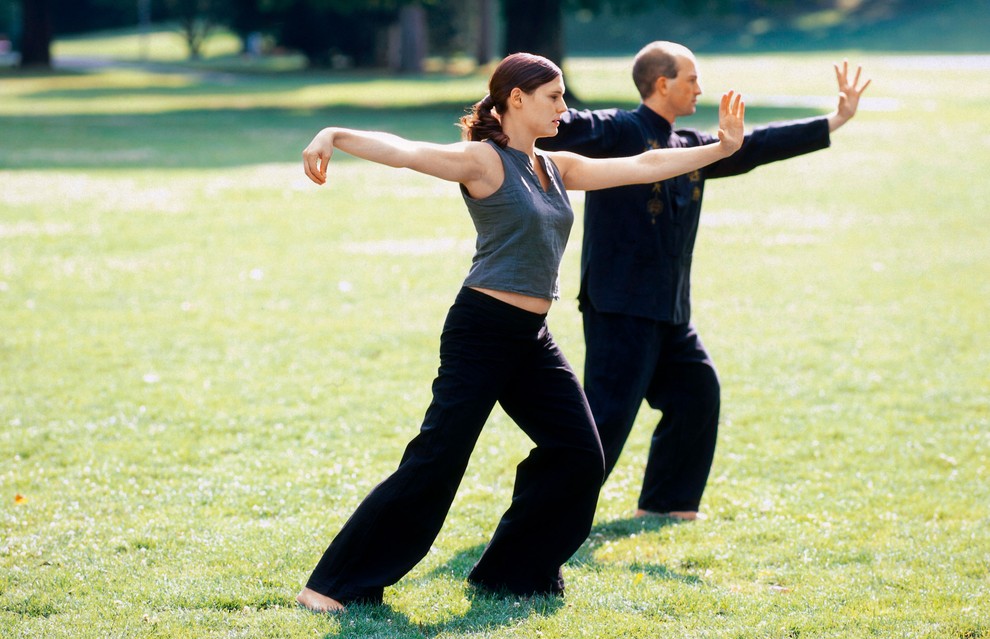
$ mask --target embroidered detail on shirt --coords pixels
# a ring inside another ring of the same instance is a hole
[[[657,217],[663,213],[664,205],[662,197],[663,193],[662,181],[652,184],[652,194],[651,198],[647,203],[647,210],[651,217],[651,224],[656,224]],[[646,147],[643,152],[663,148],[655,138],[648,138],[646,141]]]
[[[656,224],[656,218],[663,213],[664,207],[664,203],[662,197],[663,193],[662,182],[657,182],[652,185],[652,194],[651,199],[647,201],[647,210],[651,217],[651,224]]]

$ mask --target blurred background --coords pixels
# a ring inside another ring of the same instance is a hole
[[[132,36],[114,50],[90,52],[94,56],[159,62],[153,39],[164,32],[182,38],[187,59],[237,63],[267,61],[282,68],[374,68],[399,73],[420,72],[436,66],[479,66],[513,51],[537,52],[561,63],[567,55],[629,55],[644,42],[659,39],[680,41],[699,53],[790,51],[851,49],[888,51],[968,52],[985,51],[990,27],[990,2],[981,0],[567,0],[0,0],[0,66],[45,69],[72,55],[59,51],[57,44],[87,34],[107,32]]]

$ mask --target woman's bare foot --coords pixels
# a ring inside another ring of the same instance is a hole
[[[296,601],[302,606],[313,612],[322,613],[337,613],[346,611],[344,605],[334,599],[316,592],[308,588],[304,588],[296,597]]]
[[[639,509],[635,513],[635,517],[655,516],[672,518],[684,521],[692,521],[705,518],[704,515],[696,511],[673,511],[661,513]]]

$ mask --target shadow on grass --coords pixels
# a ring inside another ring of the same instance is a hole
[[[551,616],[566,605],[563,598],[554,596],[521,597],[491,593],[466,585],[465,594],[470,604],[469,610],[464,614],[437,623],[415,623],[405,614],[387,605],[350,605],[346,614],[339,617],[340,629],[325,636],[343,638],[370,637],[431,637],[444,633],[473,633],[516,624],[521,620],[537,616]],[[600,562],[594,557],[596,549],[612,540],[657,531],[671,525],[692,525],[672,519],[659,517],[621,519],[598,524],[592,530],[587,540],[567,564],[592,566]],[[484,551],[485,545],[479,544],[461,550],[444,563],[414,581],[425,584],[441,577],[457,581],[464,580]],[[662,565],[636,563],[627,566],[631,574],[643,573],[653,578],[693,584],[700,583],[700,578],[675,572]]]
[[[339,617],[340,630],[326,634],[327,639],[332,637],[343,639],[351,638],[386,637],[398,639],[409,637],[432,637],[445,633],[474,633],[517,624],[522,620],[534,617],[550,617],[565,605],[561,597],[543,596],[522,598],[489,594],[468,588],[466,595],[471,606],[465,614],[444,621],[433,623],[415,623],[405,614],[387,605],[351,605],[344,614]]]
[[[515,624],[521,620],[536,616],[551,616],[566,605],[563,598],[551,596],[521,597],[495,594],[466,585],[465,594],[471,606],[466,613],[438,623],[415,623],[405,614],[387,605],[350,605],[346,614],[340,617],[340,630],[325,636],[344,638],[369,637],[431,637],[444,633],[472,633]],[[623,518],[598,524],[593,527],[588,539],[567,563],[572,566],[594,566],[600,563],[595,557],[595,550],[613,540],[658,531],[669,526],[693,524],[666,517]],[[465,579],[484,551],[486,544],[478,544],[455,553],[449,560],[413,581],[424,584],[440,578],[457,582]],[[641,572],[653,578],[698,585],[702,580],[697,576],[678,573],[663,565],[635,563],[627,565],[631,577]]]
[[[152,114],[97,114],[0,116],[0,169],[96,169],[173,168],[208,169],[298,161],[302,149],[319,129],[329,125],[390,131],[408,138],[444,143],[458,141],[461,132],[455,125],[467,106],[461,103],[439,102],[400,108],[389,107],[341,106],[313,109],[295,108],[205,109],[174,111]],[[771,121],[821,115],[822,111],[812,108],[747,106],[747,121],[751,126]],[[701,105],[697,114],[678,123],[684,126],[714,132],[717,121],[715,105]],[[609,106],[629,108],[631,104],[594,105],[593,109]]]
[[[658,531],[666,527],[682,525],[695,525],[669,517],[653,516],[646,517],[632,517],[601,523],[593,527],[589,537],[568,563],[582,565],[594,565],[600,563],[594,556],[598,549],[614,540]],[[690,583],[700,583],[701,579],[693,575],[680,574],[663,565],[635,563],[627,566],[632,574],[643,573],[655,578]]]
[[[657,531],[670,526],[693,524],[668,517],[632,517],[600,523],[593,527],[588,538],[567,563],[573,565],[594,565],[599,563],[595,556],[595,551],[602,546],[614,540]],[[437,567],[423,579],[427,580],[442,576],[452,577],[456,579],[464,578],[481,556],[485,547],[484,543],[462,550],[454,555],[445,563]],[[685,581],[698,581],[692,576],[679,575],[662,566],[655,566],[648,569],[638,564],[633,572],[647,572],[654,575]]]
[[[419,107],[424,90],[432,90],[451,82],[470,82],[483,95],[488,78],[477,75],[387,75],[379,71],[282,73],[258,74],[193,69],[179,66],[157,69],[133,65],[136,70],[152,72],[141,86],[132,84],[61,88],[44,88],[25,94],[26,98],[43,101],[121,99],[145,97],[186,97],[207,98],[230,95],[253,96],[293,92],[310,89],[328,92],[329,103],[343,105],[362,102],[352,98],[361,96],[362,89],[386,86],[402,88],[391,93],[390,100],[401,99],[395,93],[409,90],[411,105]],[[58,69],[50,71],[13,73],[8,71],[0,77],[23,78],[27,77],[54,79],[61,77],[78,77],[85,74],[80,69]],[[106,68],[128,68],[124,65],[108,64]],[[342,89],[348,92],[338,94]]]

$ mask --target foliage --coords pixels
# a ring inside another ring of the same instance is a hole
[[[819,51],[837,49],[884,51],[928,51],[984,53],[987,49],[985,35],[990,29],[990,11],[974,11],[970,2],[958,1],[933,5],[927,2],[906,3],[892,2],[848,3],[842,7],[805,10],[794,8],[707,15],[697,19],[686,19],[677,11],[661,8],[631,15],[579,13],[568,16],[566,23],[569,53],[579,56],[629,52],[630,48],[655,39],[671,40],[685,44],[696,52],[712,53],[762,51]]]
[[[135,25],[138,21],[137,8],[138,3],[134,0],[123,1],[119,0],[55,0],[53,15],[53,30],[56,35],[72,34],[98,30],[103,30]]]

